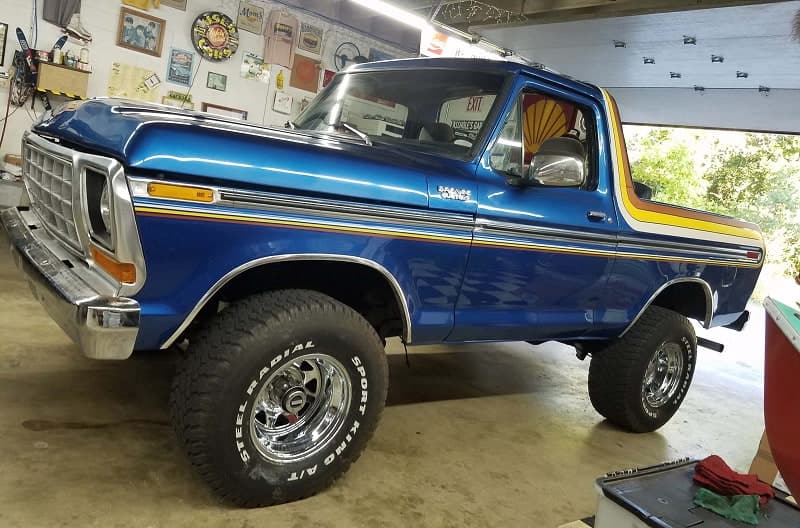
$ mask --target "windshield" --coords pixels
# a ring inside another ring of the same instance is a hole
[[[503,75],[447,70],[396,70],[390,71],[357,72],[337,75],[332,82],[297,119],[294,125],[297,129],[364,137],[366,142],[387,143],[415,150],[426,151],[458,158],[466,156],[475,142],[482,136],[486,121],[492,110],[505,79]]]

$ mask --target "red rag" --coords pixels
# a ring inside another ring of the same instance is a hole
[[[760,505],[765,505],[774,495],[773,487],[758,480],[758,476],[750,474],[741,474],[734,471],[717,455],[712,455],[696,464],[694,481],[700,485],[724,496],[741,495],[760,495]]]

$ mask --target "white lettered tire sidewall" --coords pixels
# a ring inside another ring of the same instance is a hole
[[[223,498],[237,505],[251,507],[283,503],[308,497],[330,486],[360,455],[376,427],[385,403],[388,380],[388,367],[382,342],[375,330],[362,316],[347,306],[323,294],[306,290],[283,290],[253,296],[235,304],[219,314],[190,344],[190,351],[179,365],[171,397],[173,420],[191,461],[205,481]],[[336,360],[350,382],[349,405],[339,426],[322,448],[286,462],[266,458],[255,445],[251,432],[252,411],[260,390],[269,380],[271,372],[278,372],[295,358],[309,355]]]
[[[237,389],[226,396],[229,420],[226,425],[227,443],[233,450],[233,464],[240,466],[243,484],[253,483],[261,487],[266,481],[272,488],[273,498],[292,500],[316,491],[317,483],[324,487],[346,470],[362,450],[381,411],[385,397],[385,387],[378,380],[386,358],[381,358],[383,365],[377,365],[373,353],[362,348],[335,328],[320,328],[320,321],[316,330],[292,332],[289,328],[283,339],[270,339],[267,352],[259,362],[251,364],[248,375],[240,377],[233,385]],[[338,360],[345,369],[350,380],[351,394],[349,408],[340,428],[323,449],[298,462],[275,463],[265,459],[254,444],[251,434],[252,407],[261,388],[269,377],[269,373],[291,362],[294,356],[305,353],[326,354]]]
[[[654,431],[668,422],[677,411],[684,400],[693,379],[697,356],[696,336],[693,327],[686,317],[671,310],[658,306],[650,306],[641,316],[635,325],[622,337],[613,341],[606,347],[592,354],[588,380],[590,398],[594,408],[611,422],[628,430],[641,433]],[[679,385],[673,395],[659,407],[650,407],[644,396],[644,383],[650,361],[660,348],[669,342],[680,346],[683,362]]]

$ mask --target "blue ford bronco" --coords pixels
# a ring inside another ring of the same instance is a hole
[[[740,329],[765,256],[759,227],[736,219],[656,202],[650,189],[632,180],[619,115],[612,96],[600,89],[547,71],[509,62],[459,59],[414,59],[359,65],[339,74],[295,121],[276,129],[157,105],[110,99],[71,103],[33,127],[23,140],[24,178],[31,205],[1,212],[16,261],[49,314],[91,359],[124,360],[137,350],[180,349],[169,405],[177,435],[200,474],[221,497],[241,506],[269,505],[305,497],[329,486],[359,455],[377,425],[387,391],[386,338],[398,337],[408,345],[494,341],[562,342],[575,346],[579,359],[591,355],[588,384],[592,405],[609,421],[634,432],[653,431],[671,419],[687,393],[696,361],[697,339],[690,321]]]

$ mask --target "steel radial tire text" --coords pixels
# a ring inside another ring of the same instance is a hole
[[[588,380],[590,399],[595,409],[612,423],[634,432],[650,432],[659,428],[669,421],[683,402],[692,380],[696,361],[696,337],[693,327],[685,317],[671,310],[652,305],[624,336],[592,356]]]
[[[190,341],[189,352],[180,360],[170,398],[172,418],[178,436],[196,470],[218,495],[230,503],[249,508],[299,500],[329,487],[358,458],[377,425],[385,403],[388,376],[386,358],[380,337],[364,318],[349,307],[321,293],[305,290],[284,290],[255,295],[232,305],[209,321]]]

